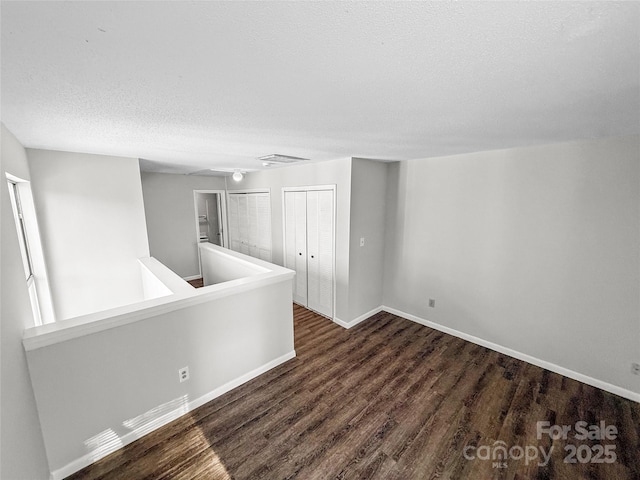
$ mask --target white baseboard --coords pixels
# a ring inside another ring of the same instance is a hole
[[[632,391],[560,366],[552,363],[511,349],[503,346],[430,321],[402,311],[382,305],[381,310],[382,310],[462,339],[534,365],[606,391],[640,403],[640,394]]]
[[[355,319],[350,322],[346,322],[336,317],[332,320],[337,324],[341,326],[346,329],[349,329],[367,319],[373,315],[382,311],[383,307],[381,306],[361,315]]]
[[[239,386],[296,356],[295,350],[294,350],[265,364],[239,377],[228,382],[208,393],[188,402],[186,406],[182,406],[175,410],[169,412],[154,420],[154,424],[152,429],[145,429],[143,434],[135,431],[130,432],[119,438],[123,447],[180,417]],[[50,473],[50,480],[61,480],[97,461],[101,458],[95,452],[91,452]],[[111,451],[104,453],[104,457],[112,452]]]
[[[352,327],[381,311],[385,311],[420,324],[526,362],[620,396],[636,402],[640,402],[640,394],[609,383],[588,376],[560,366],[465,333],[387,306],[380,306],[358,317],[350,322],[346,322],[336,317],[333,321],[339,325],[347,329]],[[182,408],[177,411],[167,413],[161,419],[157,420],[158,424],[154,430],[237,387],[279,365],[295,357],[295,350],[288,353],[229,382],[198,398],[188,402],[185,412]],[[61,480],[89,465],[97,460],[94,454],[87,454],[52,472],[50,478],[54,480]],[[121,437],[122,445],[124,446],[142,437],[133,431]]]
[[[185,277],[181,277],[186,281],[190,281],[203,278],[202,277],[202,275],[198,274],[196,275],[189,276]]]
[[[208,402],[251,380],[285,362],[296,357],[296,353],[294,350],[265,364],[235,379],[230,381],[214,390],[188,403],[190,411]]]

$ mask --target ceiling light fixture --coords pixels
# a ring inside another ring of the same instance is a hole
[[[233,174],[232,177],[234,181],[239,182],[243,179],[243,175],[241,171],[238,169],[236,169]]]

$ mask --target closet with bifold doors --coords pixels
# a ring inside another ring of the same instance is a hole
[[[294,302],[333,319],[334,290],[335,236],[335,186],[322,186],[320,187],[307,187],[283,188],[284,218],[284,262],[286,267],[296,271],[296,275],[293,282],[293,298]]]
[[[229,249],[271,262],[272,260],[271,214],[270,192],[259,190],[235,190],[227,192]]]

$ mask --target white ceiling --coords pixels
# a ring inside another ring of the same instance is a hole
[[[261,168],[255,157],[276,153],[322,160],[354,156],[384,159],[408,159],[640,132],[640,3],[552,2],[433,2],[288,2],[1,2],[1,120],[27,147],[142,157],[147,169],[181,172],[220,167]]]

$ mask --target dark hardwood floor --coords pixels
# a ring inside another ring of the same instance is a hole
[[[197,278],[199,279],[190,280],[187,282],[191,285],[196,288],[201,288],[204,286],[203,282],[203,278]]]
[[[201,407],[69,477],[75,479],[344,479],[349,478],[404,479],[640,479],[640,404],[628,400],[384,312],[347,331],[326,319],[295,305],[295,340],[297,357]],[[616,426],[618,433],[616,439],[582,440],[575,438],[577,421]],[[549,421],[549,425],[572,426],[566,438],[537,437],[537,421]],[[502,451],[499,446],[506,447],[506,458],[484,459]],[[553,447],[548,463],[543,455]],[[564,463],[567,455],[577,463]]]

